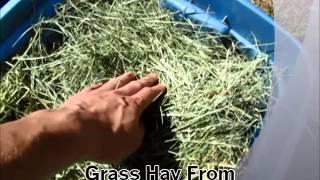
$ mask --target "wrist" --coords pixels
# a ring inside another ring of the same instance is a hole
[[[0,172],[4,177],[10,174],[5,174],[6,170],[10,170],[14,169],[19,170],[19,176],[28,178],[30,176],[30,172],[37,172],[38,179],[43,179],[61,169],[77,161],[82,160],[83,154],[82,155],[79,141],[77,137],[77,127],[72,112],[61,110],[42,110],[33,113],[19,120],[7,123],[0,126],[1,135],[0,140],[1,151],[0,152]],[[30,166],[25,166],[26,162],[28,162]]]
[[[80,136],[81,132],[81,128],[78,119],[78,112],[70,109],[62,108],[64,109],[50,110],[43,110],[35,113],[36,118],[34,118],[41,127],[42,130],[40,134],[38,139],[42,140],[46,145],[47,152],[54,158],[58,155],[65,163],[74,163],[72,162],[83,160],[84,153],[81,148],[82,144]]]

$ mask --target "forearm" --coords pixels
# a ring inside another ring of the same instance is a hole
[[[49,175],[70,164],[81,159],[81,148],[79,148],[79,142],[75,141],[75,135],[78,127],[74,124],[70,125],[72,122],[72,114],[67,112],[59,112],[65,110],[53,111],[43,110],[31,114],[22,119],[4,124],[0,126],[0,179],[44,179]]]

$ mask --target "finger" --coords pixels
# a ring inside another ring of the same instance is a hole
[[[134,81],[132,81],[126,85],[121,88],[117,90],[117,93],[128,96],[130,96],[138,92],[145,87],[149,87],[154,85],[159,82],[157,81],[159,80],[157,74],[153,73],[151,73],[141,79]]]
[[[143,88],[143,89],[132,96],[132,97],[141,109],[142,111],[147,108],[150,104],[158,98],[166,89],[165,85],[161,84],[158,84],[158,85],[151,87],[147,87]]]
[[[96,89],[100,88],[103,84],[102,82],[98,82],[98,83],[93,84],[87,87],[86,87],[80,91],[82,93],[89,92]]]
[[[133,72],[129,72],[127,73],[126,73],[117,77],[112,79],[106,83],[102,86],[101,85],[101,89],[106,90],[113,90],[121,87],[125,85],[136,78],[134,73]]]

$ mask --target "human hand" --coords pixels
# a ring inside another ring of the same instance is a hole
[[[84,89],[67,100],[58,110],[68,112],[73,115],[70,121],[77,138],[75,139],[78,143],[83,154],[86,160],[102,161],[117,162],[125,158],[136,150],[142,142],[144,134],[144,128],[142,122],[139,120],[142,113],[165,89],[164,85],[158,83],[158,78],[156,74],[151,73],[138,81],[133,73],[129,72],[111,80],[104,84],[100,83]]]
[[[70,98],[62,105],[57,109],[45,109],[34,112],[16,121],[5,123],[0,125],[0,179],[43,179],[63,168],[77,161],[88,160],[110,162],[117,162],[122,160],[135,151],[140,145],[143,139],[144,133],[143,123],[139,120],[142,113],[165,89],[164,85],[158,83],[158,77],[154,74],[150,74],[136,81],[134,73],[126,73],[103,84],[101,83],[84,89]],[[15,173],[18,169],[20,173]]]

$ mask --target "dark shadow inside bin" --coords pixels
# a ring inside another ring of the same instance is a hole
[[[54,26],[50,25],[52,26],[45,26],[42,30],[41,38],[41,42],[44,46],[46,50],[49,54],[53,52],[62,45],[64,41],[64,37],[62,33],[60,33],[60,30],[58,26]]]
[[[142,146],[131,156],[125,161],[120,164],[117,168],[136,169],[140,170],[141,180],[147,179],[145,176],[145,171],[146,165],[151,165],[153,170],[155,165],[159,165],[159,169],[179,169],[179,163],[176,159],[174,155],[168,152],[178,147],[178,142],[171,140],[175,137],[175,133],[171,130],[175,127],[172,126],[170,118],[166,114],[166,112],[161,112],[160,105],[163,98],[164,94],[154,102],[151,106],[146,109],[141,118],[144,124],[145,128],[145,135]]]

